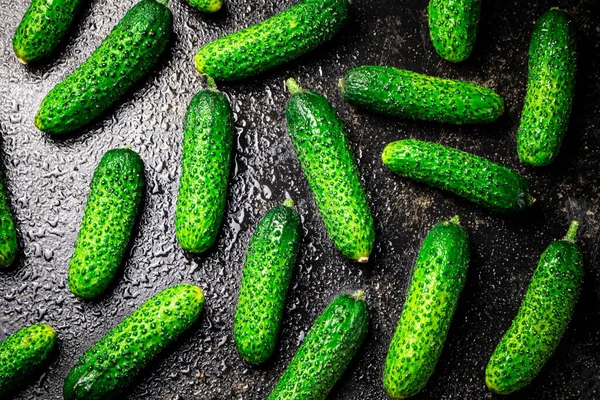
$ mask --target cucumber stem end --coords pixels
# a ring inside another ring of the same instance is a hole
[[[360,263],[367,263],[369,259],[369,257],[367,256],[362,256],[357,259],[357,261]]]
[[[295,205],[293,200],[290,198],[286,198],[288,199],[284,200],[283,205],[288,207],[290,208],[294,208]]]
[[[297,82],[297,81],[292,78],[288,78],[285,83],[286,87],[287,87],[291,94],[295,94],[301,91],[302,91],[302,89]]]
[[[209,90],[214,91],[218,91],[217,86],[215,80],[211,77],[207,75],[206,76],[206,80]]]
[[[358,290],[352,294],[351,297],[355,299],[357,301],[364,301],[365,299],[365,294],[363,290]]]
[[[579,226],[579,222],[575,220],[573,221],[572,221],[564,238],[564,240],[570,241],[574,241],[576,237]]]
[[[451,218],[449,222],[459,225],[460,225],[460,219],[459,215],[455,215],[455,216]]]

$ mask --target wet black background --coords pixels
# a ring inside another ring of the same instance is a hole
[[[511,398],[528,399],[600,399],[599,279],[596,266],[599,243],[599,177],[600,11],[580,1],[484,1],[478,41],[472,58],[455,66],[437,57],[429,40],[426,19],[427,1],[353,1],[353,20],[331,43],[303,58],[258,77],[219,86],[230,97],[236,120],[235,162],[224,228],[215,247],[205,255],[193,257],[183,254],[175,240],[173,223],[179,164],[182,119],[191,96],[204,86],[193,65],[193,53],[203,44],[285,9],[292,1],[227,0],[224,11],[215,16],[204,16],[177,0],[171,0],[177,38],[158,69],[94,125],[65,140],[50,138],[36,130],[31,121],[45,93],[92,52],[135,0],[93,1],[84,8],[77,27],[56,56],[41,66],[25,68],[12,55],[11,37],[29,2],[0,0],[0,123],[2,134],[2,162],[20,235],[22,254],[14,270],[0,273],[0,340],[24,325],[46,321],[58,331],[59,345],[49,368],[18,395],[17,399],[61,399],[62,381],[78,356],[138,305],[163,288],[182,282],[198,283],[206,292],[206,309],[200,322],[143,373],[128,399],[264,399],[295,352],[309,326],[328,302],[342,291],[365,288],[371,315],[370,337],[329,398],[334,399],[385,399],[381,379],[386,351],[402,308],[408,279],[420,241],[434,222],[459,214],[472,237],[472,259],[468,279],[441,358],[421,399],[489,399],[482,374],[491,352],[515,314],[541,252],[553,240],[563,235],[571,219],[582,221],[580,240],[585,253],[587,277],[576,315],[554,357],[531,386]],[[284,79],[293,76],[303,85],[325,93],[341,114],[354,147],[376,219],[377,244],[370,264],[361,267],[341,257],[327,237],[286,133]],[[122,277],[103,299],[92,303],[77,300],[66,287],[67,268],[86,200],[93,170],[105,150],[128,145],[140,153],[146,164],[147,187],[143,212]],[[295,200],[303,219],[304,240],[288,300],[279,349],[269,364],[255,368],[244,364],[237,355],[232,338],[232,322],[244,255],[253,227],[267,210],[289,196]],[[535,19],[550,7],[558,5],[572,15],[579,34],[580,68],[572,123],[561,154],[550,167],[535,169],[520,165],[515,151],[515,135],[525,92],[528,42]],[[479,127],[460,127],[380,117],[356,110],[343,102],[336,87],[338,78],[349,68],[364,64],[390,65],[446,77],[466,79],[494,88],[506,99],[506,115],[496,123]],[[435,141],[470,151],[512,167],[528,177],[538,201],[535,208],[515,217],[499,216],[463,200],[392,175],[380,162],[380,154],[387,142],[410,137]]]

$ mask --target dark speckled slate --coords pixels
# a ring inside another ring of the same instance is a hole
[[[353,20],[332,43],[298,61],[258,77],[219,86],[231,99],[236,121],[235,164],[223,233],[214,249],[201,257],[186,257],[176,243],[173,224],[183,118],[188,101],[204,84],[193,68],[193,54],[203,43],[263,19],[293,3],[289,0],[230,0],[218,16],[204,16],[177,0],[171,0],[176,32],[174,46],[159,69],[95,124],[75,137],[57,141],[38,132],[31,123],[38,105],[50,88],[88,56],[135,0],[90,2],[70,40],[49,63],[31,69],[20,66],[12,54],[11,39],[28,1],[0,0],[0,125],[2,133],[2,160],[24,251],[14,271],[0,273],[0,340],[30,322],[52,323],[59,335],[59,349],[47,372],[35,379],[16,399],[60,400],[62,381],[78,356],[127,314],[160,289],[179,282],[198,283],[206,293],[206,309],[199,324],[145,372],[127,399],[171,400],[264,399],[287,364],[312,321],[339,292],[364,287],[371,312],[371,332],[367,342],[330,398],[349,400],[385,400],[381,382],[385,354],[400,313],[411,268],[423,235],[438,221],[458,213],[471,234],[473,257],[467,283],[441,359],[421,399],[488,399],[483,377],[485,365],[494,347],[515,314],[540,253],[554,239],[563,235],[571,218],[581,219],[587,277],[575,318],[557,352],[531,386],[512,399],[600,399],[600,338],[598,262],[600,197],[600,11],[583,1],[484,1],[479,40],[471,59],[460,65],[451,65],[437,57],[428,38],[425,1],[353,1]],[[338,254],[327,237],[286,133],[284,79],[293,76],[303,86],[326,93],[346,123],[374,209],[378,239],[372,262],[362,267]],[[140,153],[146,163],[147,189],[141,221],[121,278],[103,299],[89,304],[76,299],[67,289],[67,269],[94,169],[106,149],[128,145]],[[304,239],[286,310],[281,343],[273,361],[262,367],[248,367],[237,356],[232,337],[234,307],[246,248],[254,226],[268,209],[282,201],[287,194],[294,198],[303,219]],[[514,138],[525,93],[528,40],[536,17],[557,4],[573,15],[578,30],[581,58],[573,120],[561,154],[550,168],[532,169],[518,163]],[[437,75],[469,80],[491,87],[505,97],[508,112],[498,123],[480,127],[458,127],[368,115],[343,103],[336,87],[338,79],[348,68],[367,63],[385,64]],[[380,154],[387,142],[410,137],[435,141],[485,156],[518,170],[530,179],[538,201],[536,208],[519,217],[502,217],[452,196],[396,177],[381,164]]]

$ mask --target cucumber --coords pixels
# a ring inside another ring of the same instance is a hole
[[[431,40],[436,51],[441,57],[448,61],[457,63],[466,60],[471,53],[476,39],[480,14],[481,4],[481,0],[430,0],[428,8],[428,20]]]
[[[453,193],[478,204],[499,212],[520,212],[533,204],[535,199],[531,196],[527,180],[512,170],[483,158],[452,148],[434,143],[409,139],[395,142],[388,144],[382,153],[382,161],[390,170],[400,175]]]
[[[0,396],[8,395],[23,386],[28,378],[42,367],[48,359],[55,345],[56,339],[56,334],[51,326],[43,324],[35,324],[20,329],[0,343]]]
[[[171,287],[152,297],[116,326],[84,353],[70,371],[64,382],[63,392],[64,400],[106,400],[120,397],[121,392],[134,381],[139,372],[165,348],[176,339],[196,321],[200,315],[204,304],[204,294],[198,286],[183,284]]]
[[[238,352],[245,361],[251,363],[263,363],[272,356],[276,346],[287,293],[292,275],[301,239],[301,231],[300,218],[291,199],[287,199],[283,205],[277,206],[268,211],[258,225],[251,240],[244,268],[234,322],[234,338]]]
[[[535,166],[549,165],[557,155],[568,127],[575,89],[576,63],[576,34],[566,14],[558,9],[551,9],[540,17],[535,25],[529,49],[529,72],[527,93],[518,132],[517,149],[522,162]]]
[[[262,22],[218,39],[202,47],[195,56],[196,69],[202,74],[210,76],[218,80],[237,80],[257,74],[298,57],[316,48],[333,37],[348,20],[350,7],[348,0],[303,0],[285,11]]]
[[[387,355],[384,376],[384,387],[391,398],[404,399],[417,394],[422,390],[433,372],[443,348],[452,319],[462,290],[465,284],[470,256],[468,232],[459,223],[457,216],[450,220],[438,223],[430,231],[424,240],[418,254],[401,316]]]
[[[32,0],[30,5],[23,17],[13,37],[13,47],[16,57],[21,63],[25,64],[39,60],[49,56],[58,46],[63,40],[73,24],[78,10],[82,2],[81,0]]]
[[[144,76],[158,63],[167,47],[172,33],[172,14],[166,6],[166,0],[142,0],[132,7],[88,59],[49,92],[42,102],[34,120],[35,126],[42,131],[51,134],[61,134],[76,130],[86,125],[100,115],[132,86]]]
[[[183,133],[181,175],[177,202],[175,223],[177,240],[184,250],[196,253],[203,253],[215,243],[225,212],[233,142],[233,116],[227,97],[214,89],[201,91],[193,97],[188,107],[184,123]]]
[[[223,0],[187,0],[188,4],[198,10],[202,12],[210,13],[214,13],[220,10],[223,4]]]
[[[74,252],[69,265],[68,282],[71,292],[84,299],[92,299],[102,294],[114,279],[125,254],[140,208],[143,193],[144,179],[144,164],[138,154],[129,149],[114,149],[105,153],[95,171],[92,181],[89,195]]]
[[[514,320],[494,351],[486,368],[485,378],[487,387],[498,394],[508,394],[523,388],[531,382],[549,359],[558,345],[572,317],[580,292],[584,273],[582,252],[574,241],[578,227],[578,222],[573,220],[564,239],[553,242],[544,252],[541,257],[523,301]]]
[[[368,328],[368,312],[363,291],[358,291],[352,295],[342,294],[332,301],[317,319],[307,334],[292,360],[266,400],[324,400],[344,371],[360,347],[367,334]]]
[[[285,82],[292,94],[287,104],[286,115],[289,135],[312,192],[328,233],[336,247],[347,257],[363,263],[367,262],[373,247],[375,238],[373,217],[354,157],[342,123],[335,110],[321,94],[308,90],[302,90],[292,78]]]
[[[374,112],[389,115],[447,123],[462,124],[485,123],[494,121],[504,113],[504,100],[492,90],[472,83],[429,76],[410,71],[382,66],[362,66],[350,70],[340,81],[339,85],[342,96],[348,102]]]
[[[17,234],[8,199],[4,182],[0,176],[0,269],[11,266],[17,257],[18,249],[18,245]]]

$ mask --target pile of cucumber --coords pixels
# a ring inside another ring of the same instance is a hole
[[[302,0],[280,14],[202,46],[194,58],[197,71],[206,76],[208,88],[193,96],[184,119],[181,168],[175,223],[177,241],[186,252],[203,253],[216,243],[226,208],[234,134],[234,118],[228,98],[216,88],[215,80],[242,80],[299,57],[332,39],[351,17],[349,0]],[[470,258],[469,234],[457,216],[434,225],[423,241],[415,263],[402,312],[386,358],[383,385],[391,398],[405,399],[423,390],[438,361],[465,282]],[[285,82],[290,94],[285,113],[289,137],[302,168],[329,237],[342,256],[361,263],[368,262],[375,243],[374,216],[342,121],[324,96],[289,79]],[[35,126],[53,136],[80,130],[100,115],[154,68],[169,46],[174,22],[166,0],[141,0],[127,13],[90,57],[46,95],[34,120]],[[552,355],[569,323],[583,282],[583,258],[575,240],[579,224],[573,220],[564,239],[551,243],[541,257],[517,316],[491,356],[485,372],[485,383],[492,392],[506,395],[527,386]],[[204,305],[204,294],[198,286],[183,283],[166,289],[149,299],[80,356],[63,383],[65,400],[94,400],[118,398],[150,361],[198,320]],[[96,299],[109,289],[127,252],[134,227],[143,206],[144,161],[132,148],[120,148],[106,152],[95,170],[67,277],[70,291],[83,300]],[[275,353],[287,294],[302,241],[301,218],[291,198],[269,210],[258,224],[248,248],[234,320],[233,338],[241,359],[250,364],[264,363]],[[348,71],[338,84],[343,100],[367,110],[388,115],[453,124],[477,124],[493,122],[505,112],[504,100],[496,91],[473,83],[429,76],[385,66],[361,66]],[[568,125],[575,84],[576,37],[566,13],[553,8],[540,17],[533,30],[529,55],[529,82],[518,135],[517,153],[523,163],[538,166],[550,164],[558,153]],[[434,143],[408,139],[387,144],[381,160],[394,173],[452,193],[502,214],[520,213],[535,203],[528,181],[517,172],[479,156]],[[338,295],[314,322],[284,373],[268,396],[268,400],[324,400],[368,336],[368,311],[363,290],[352,293]],[[50,56],[69,33],[81,1],[33,0],[13,38],[14,52],[21,63],[36,63]],[[481,4],[480,0],[431,0],[427,11],[433,49],[445,60],[458,63],[468,58],[476,40]],[[51,326],[39,324],[22,328],[0,343],[0,397],[12,394],[48,362],[57,338]],[[17,256],[17,236],[4,186],[0,181],[0,267],[9,267]],[[221,0],[189,0],[190,5],[204,12],[217,12],[222,6]]]

